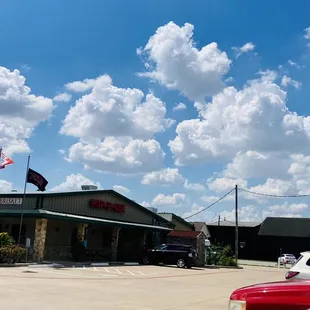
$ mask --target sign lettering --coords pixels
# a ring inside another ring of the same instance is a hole
[[[22,198],[0,198],[0,204],[3,205],[18,205],[22,204]]]
[[[108,211],[112,211],[118,213],[124,213],[126,209],[126,205],[108,202],[106,202],[101,200],[91,199],[90,202],[90,207],[96,209],[104,209]]]

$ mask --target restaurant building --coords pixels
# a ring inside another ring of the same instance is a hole
[[[8,232],[17,242],[18,238],[21,214],[23,209],[23,223],[21,231],[21,244],[25,244],[28,237],[30,240],[32,257],[34,261],[53,260],[72,260],[72,246],[78,242],[84,243],[85,247],[90,251],[100,253],[99,260],[104,261],[137,261],[142,250],[146,247],[151,247],[160,243],[173,228],[173,224],[159,215],[153,212],[113,190],[83,190],[74,192],[43,192],[27,193],[23,204],[23,197],[21,193],[0,194],[0,231]]]

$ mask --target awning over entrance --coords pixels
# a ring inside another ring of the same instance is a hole
[[[75,221],[85,223],[100,224],[110,226],[127,227],[138,228],[142,228],[155,231],[171,231],[171,229],[166,227],[138,223],[126,222],[104,219],[72,214],[63,213],[46,210],[24,210],[24,217],[31,218],[31,217],[38,218],[55,219],[62,220]],[[20,210],[0,210],[0,217],[14,217],[22,215]]]

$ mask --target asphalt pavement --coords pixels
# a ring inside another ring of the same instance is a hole
[[[168,310],[177,309],[181,310],[190,309],[203,310],[207,309],[218,310],[227,309],[229,297],[233,290],[239,287],[261,282],[284,280],[284,270],[276,268],[253,267],[247,266],[243,269],[180,269],[175,267],[161,266],[110,266],[104,267],[52,268],[30,268],[26,267],[0,268],[0,292],[1,308],[8,310],[69,310],[90,309],[94,310],[105,309],[111,310],[118,309],[126,310],[131,309],[135,310],[162,309]]]

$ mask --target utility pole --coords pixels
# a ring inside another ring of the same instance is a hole
[[[239,239],[238,222],[238,185],[235,185],[235,256],[237,266],[238,264],[238,247]]]
[[[218,226],[220,226],[220,214],[218,217]]]

